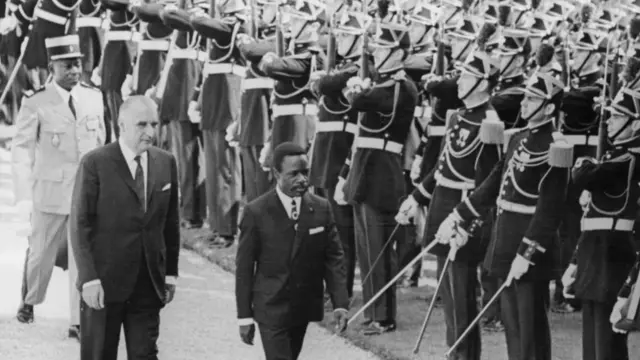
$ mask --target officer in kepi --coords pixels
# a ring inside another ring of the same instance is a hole
[[[12,145],[12,168],[17,206],[22,217],[31,224],[24,270],[21,304],[17,314],[17,320],[22,323],[34,322],[34,306],[43,303],[54,266],[57,262],[57,255],[67,256],[68,242],[67,225],[70,209],[70,202],[78,164],[84,154],[104,144],[105,134],[103,118],[104,111],[102,92],[81,82],[81,55],[78,35],[47,38],[46,43],[52,80],[33,94],[24,98],[16,123],[16,132]],[[68,251],[68,262],[70,289],[71,326],[68,335],[79,339],[79,311],[80,297],[76,285],[77,271],[73,253]]]

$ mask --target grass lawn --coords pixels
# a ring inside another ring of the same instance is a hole
[[[358,346],[375,353],[385,360],[411,360],[416,359],[427,360],[444,359],[444,354],[448,349],[445,345],[445,327],[442,309],[436,308],[433,313],[418,355],[413,357],[412,351],[433,291],[431,287],[422,287],[415,289],[398,289],[398,329],[394,332],[378,336],[362,336],[359,331],[358,320],[342,335]],[[557,314],[550,312],[553,348],[552,357],[556,360],[581,360],[581,326],[579,314]],[[199,230],[183,230],[182,235],[183,246],[197,252],[229,272],[235,272],[235,260],[236,246],[234,245],[227,249],[210,249],[204,241],[205,231]],[[507,360],[504,333],[482,333],[483,360]],[[629,338],[630,352],[630,359],[640,359],[640,335],[634,334]],[[321,325],[331,330],[333,329],[331,314],[328,313]],[[354,303],[352,313],[359,309],[362,304],[359,294]]]

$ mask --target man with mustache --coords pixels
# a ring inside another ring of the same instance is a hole
[[[321,321],[324,313],[323,281],[334,305],[334,316],[338,330],[345,330],[347,323],[347,309],[349,302],[347,291],[343,252],[329,204],[327,200],[307,192],[309,164],[305,149],[293,142],[285,142],[276,147],[273,153],[273,171],[278,184],[275,188],[245,206],[240,226],[240,234],[236,262],[236,299],[241,339],[245,344],[252,345],[255,332],[254,321],[257,322],[267,360],[295,360],[299,356],[308,323],[312,321]]]
[[[71,196],[78,164],[83,155],[104,143],[105,133],[103,118],[104,108],[101,92],[79,81],[82,71],[79,41],[77,34],[47,39],[46,44],[50,63],[49,67],[53,80],[30,96],[24,97],[16,125],[17,131],[12,144],[12,160],[16,202],[24,219],[32,222],[23,280],[22,301],[16,317],[20,323],[30,323],[34,321],[33,306],[43,303],[54,266],[57,262],[56,254],[66,256],[67,247],[67,223],[71,206]],[[71,305],[71,325],[68,336],[79,338],[79,308],[80,298],[75,286],[77,274],[74,258],[69,252],[69,273],[71,285],[70,301]]]

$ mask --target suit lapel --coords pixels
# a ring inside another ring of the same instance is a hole
[[[155,192],[155,186],[158,175],[159,167],[157,164],[157,154],[152,147],[147,151],[148,157],[147,172],[147,187],[146,191],[147,207],[147,211],[148,213],[152,203],[152,198]]]
[[[116,141],[108,145],[110,151],[120,177],[122,179],[132,192],[134,197],[139,200],[136,191],[135,183],[133,177],[120,148],[120,144]]]
[[[297,226],[297,230],[295,233],[294,244],[291,253],[291,260],[294,260],[298,254],[300,249],[302,245],[303,240],[306,235],[308,231],[310,219],[314,210],[310,195],[306,192],[302,197],[301,201],[300,210],[300,215],[298,219]]]

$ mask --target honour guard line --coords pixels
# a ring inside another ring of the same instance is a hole
[[[144,94],[156,101],[161,125],[157,145],[170,151],[177,160],[182,228],[205,228],[211,247],[226,248],[237,242],[242,204],[259,200],[276,185],[275,149],[285,142],[304,149],[311,163],[304,175],[314,194],[327,199],[339,237],[347,295],[352,299],[358,266],[365,306],[359,328],[366,335],[381,335],[403,327],[397,319],[396,286],[418,287],[420,256],[427,250],[437,258],[437,297],[442,301],[450,359],[481,359],[481,328],[505,332],[508,359],[553,359],[548,312],[582,312],[583,359],[628,359],[627,332],[637,330],[638,270],[636,221],[639,192],[636,164],[640,116],[640,1],[624,0],[589,3],[572,0],[400,0],[396,1],[316,0],[99,0],[12,0],[5,3],[5,16],[0,20],[1,48],[8,79],[1,98],[4,121],[16,123],[17,133],[11,146],[16,198],[21,215],[31,223],[18,322],[37,322],[36,306],[43,302],[54,265],[69,269],[71,292],[69,336],[80,337],[76,266],[72,254],[67,254],[67,221],[76,169],[84,153],[119,139],[118,112],[125,99]],[[424,331],[428,332],[429,312],[425,303]],[[416,333],[418,353],[423,334]],[[549,295],[549,281],[556,287]]]

